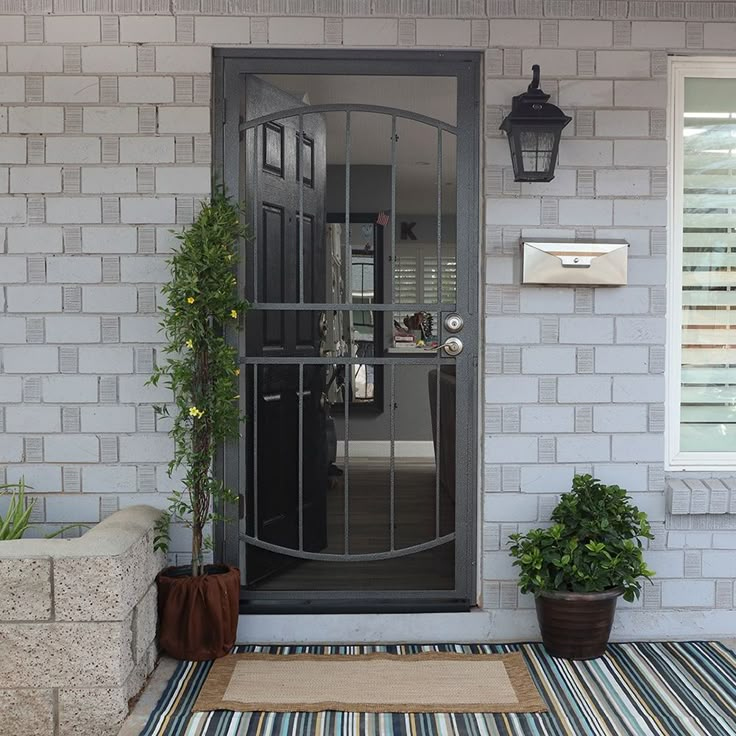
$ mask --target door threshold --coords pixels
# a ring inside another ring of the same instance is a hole
[[[278,615],[258,614],[240,615],[238,626],[237,642],[241,644],[295,644],[299,645],[320,644],[383,644],[409,642],[416,643],[468,643],[492,640],[492,613],[475,607],[472,611],[437,613],[320,614],[286,614]]]

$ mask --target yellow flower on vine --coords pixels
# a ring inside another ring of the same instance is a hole
[[[237,310],[233,309],[232,309],[230,313],[231,318],[236,319],[238,318],[238,314]]]
[[[240,374],[240,369],[238,368],[236,368],[234,372],[235,376],[239,376]]]
[[[227,254],[226,259],[229,262],[231,262],[233,258],[233,255],[231,254]]]
[[[189,412],[190,416],[197,418],[201,418],[204,414],[204,411],[199,409],[195,406],[191,406],[193,407],[190,407]]]
[[[192,339],[188,339],[185,343],[186,347],[190,349],[193,349],[193,343]]]
[[[195,302],[195,298],[191,296],[187,298],[187,302],[188,304],[192,304]]]

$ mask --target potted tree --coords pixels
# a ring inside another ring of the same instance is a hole
[[[168,518],[178,520],[192,531],[191,565],[165,568],[158,576],[160,636],[161,649],[178,659],[203,660],[224,656],[234,644],[239,610],[240,574],[236,568],[218,564],[205,564],[204,555],[211,546],[207,531],[211,522],[218,519],[217,505],[238,499],[214,474],[213,463],[218,448],[225,440],[238,438],[241,419],[237,403],[238,367],[236,350],[225,338],[226,329],[239,326],[247,304],[237,298],[235,271],[238,241],[247,234],[241,222],[239,209],[219,189],[209,201],[203,203],[195,222],[178,236],[180,244],[168,261],[172,279],[161,289],[166,300],[161,323],[167,342],[163,350],[167,357],[159,363],[149,381],[153,386],[162,382],[173,392],[173,405],[156,407],[159,414],[169,416],[175,452],[168,468],[170,477],[178,469],[182,475],[182,487],[171,494]],[[167,525],[159,530],[158,545],[166,548],[168,539]]]
[[[534,593],[538,620],[545,648],[553,656],[571,659],[592,659],[603,655],[610,635],[618,596],[630,602],[640,595],[642,578],[650,579],[654,574],[644,563],[641,538],[653,538],[646,515],[633,505],[625,490],[616,485],[606,485],[589,475],[574,475],[571,493],[564,493],[552,513],[553,526],[511,535],[511,554],[520,570],[519,585],[522,593]]]

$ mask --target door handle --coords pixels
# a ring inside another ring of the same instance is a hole
[[[463,351],[464,347],[461,339],[455,336],[453,336],[446,339],[445,342],[435,347],[426,349],[436,351],[443,350],[448,356],[454,357],[458,355]]]
[[[295,395],[303,397],[307,397],[311,396],[312,391],[310,390],[305,390],[303,391],[297,391]]]

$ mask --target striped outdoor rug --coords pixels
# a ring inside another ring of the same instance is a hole
[[[181,662],[140,736],[632,736],[734,736],[736,732],[736,655],[722,644],[709,642],[612,644],[604,658],[579,663],[549,658],[540,644],[281,647],[238,646],[234,652],[358,654],[371,652],[416,653],[424,651],[444,651],[470,653],[498,653],[522,651],[532,677],[550,708],[548,713],[496,714],[360,714],[336,712],[316,713],[237,713],[226,711],[191,713],[191,709],[212,664]]]

